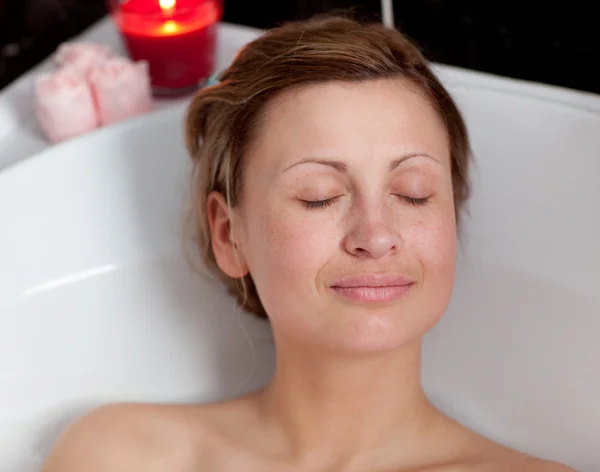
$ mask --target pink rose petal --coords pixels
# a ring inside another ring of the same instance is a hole
[[[43,74],[38,77],[35,89],[36,114],[43,131],[51,141],[56,142],[82,134],[95,129],[99,124],[95,103],[91,88],[87,80],[75,70],[67,67],[54,72]]]
[[[60,44],[54,57],[55,62],[60,66],[69,66],[83,74],[88,74],[93,67],[103,62],[114,54],[107,46],[100,44],[88,42],[67,42]]]
[[[148,65],[145,61],[134,62],[128,59],[120,57],[113,57],[100,64],[96,65],[90,72],[89,79],[96,99],[100,120],[103,125],[110,124],[136,116],[150,111],[152,107],[152,100],[150,80],[148,72]]]

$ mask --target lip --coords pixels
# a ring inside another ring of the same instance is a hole
[[[344,298],[352,301],[373,302],[388,302],[401,297],[408,292],[415,282],[414,280],[399,274],[362,274],[362,275],[344,278],[330,284],[330,289]]]

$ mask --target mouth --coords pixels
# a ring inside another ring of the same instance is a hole
[[[407,293],[415,283],[415,281],[405,276],[396,274],[366,274],[358,276],[350,277],[339,280],[330,285],[330,289],[338,295],[350,301],[369,302],[379,303],[392,301],[401,297]]]

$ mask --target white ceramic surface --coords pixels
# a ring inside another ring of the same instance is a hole
[[[119,400],[170,401],[204,401],[238,394],[266,382],[273,368],[271,337],[266,324],[237,312],[231,298],[218,286],[190,272],[181,251],[182,209],[188,182],[188,167],[181,139],[181,106],[102,130],[53,148],[0,173],[0,471],[33,471],[65,422],[84,409],[100,403]],[[454,83],[453,90],[468,119],[476,157],[470,216],[465,218],[456,289],[447,317],[425,338],[424,383],[432,398],[446,411],[492,437],[535,454],[567,462],[583,471],[600,471],[600,116],[553,102]]]

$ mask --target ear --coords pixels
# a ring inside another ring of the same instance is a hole
[[[207,216],[210,228],[212,249],[219,267],[227,276],[234,278],[240,278],[245,276],[249,271],[242,254],[232,237],[231,210],[228,206],[224,196],[220,192],[212,191],[208,196],[206,206]]]

